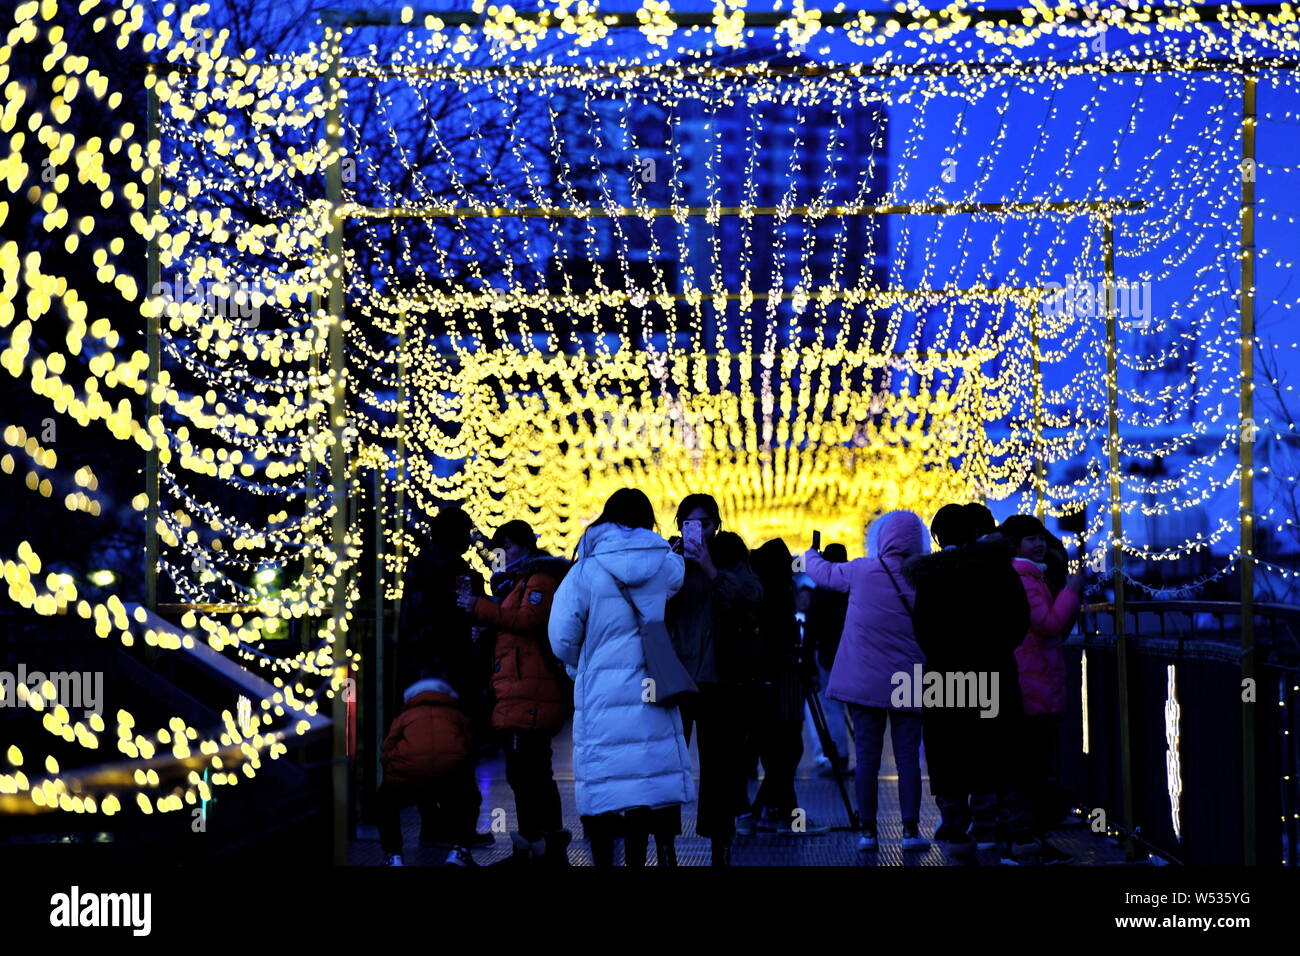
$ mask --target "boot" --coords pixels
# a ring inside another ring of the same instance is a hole
[[[657,861],[660,867],[677,867],[678,863],[675,845],[675,838],[671,836],[655,837]]]
[[[530,863],[540,861],[545,853],[546,845],[544,840],[530,841],[518,831],[511,831],[512,853],[511,861],[515,863]]]
[[[730,843],[715,839],[711,843],[711,866],[717,866],[728,867],[732,866],[731,853],[732,848]]]
[[[615,853],[614,849],[615,839],[615,831],[607,818],[597,817],[582,817],[584,833],[590,848],[594,866],[599,867],[613,867]]]
[[[626,833],[624,837],[624,865],[630,867],[645,867],[649,841],[649,834],[643,831]]]
[[[612,868],[614,864],[614,837],[603,834],[588,836],[594,866],[599,867]]]
[[[572,834],[568,831],[563,829],[545,833],[543,840],[544,848],[539,861],[552,866],[569,866],[570,862],[567,853],[567,849],[572,840]]]

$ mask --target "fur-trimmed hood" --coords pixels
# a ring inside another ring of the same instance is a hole
[[[1033,561],[1032,559],[1017,556],[1014,560],[1014,566],[1020,574],[1035,574],[1039,578],[1045,580],[1048,567],[1046,563]]]
[[[440,679],[428,678],[419,680],[407,688],[403,694],[403,702],[408,703],[415,697],[424,693],[437,693],[446,695],[458,701],[459,696],[449,683]]]
[[[546,573],[556,578],[557,582],[563,579],[571,566],[571,562],[566,558],[555,556],[539,551],[530,556],[519,564],[518,568],[510,569],[521,575],[528,575],[536,573]]]
[[[538,551],[515,564],[494,573],[491,578],[491,592],[497,600],[503,600],[509,592],[520,580],[525,580],[530,576],[537,573],[544,573],[554,578],[558,584],[565,576],[572,564],[566,559]]]

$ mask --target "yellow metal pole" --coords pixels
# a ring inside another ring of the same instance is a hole
[[[1123,567],[1122,491],[1120,457],[1117,323],[1114,254],[1114,234],[1112,218],[1107,214],[1102,217],[1103,238],[1106,353],[1107,430],[1111,555],[1114,597],[1119,709],[1121,778],[1124,825],[1131,831],[1135,827],[1132,758],[1132,701],[1130,691],[1130,651],[1127,637]],[[1134,852],[1134,842],[1126,839],[1126,849],[1131,857]]]
[[[1144,201],[1133,200],[1066,201],[1040,203],[1029,202],[931,203],[837,206],[740,206],[582,207],[517,206],[513,207],[437,206],[350,207],[350,215],[360,218],[390,219],[399,218],[435,219],[440,218],[580,218],[587,219],[617,218],[786,217],[796,216],[833,217],[892,215],[942,215],[992,213],[1041,215],[1046,212],[1110,214],[1114,212],[1143,210],[1149,205]]]
[[[155,613],[158,603],[158,591],[160,492],[159,482],[161,429],[151,434],[152,442],[146,454],[145,478],[147,502],[145,536],[145,609]],[[161,146],[159,138],[160,110],[157,84],[160,79],[151,63],[148,67],[147,100],[147,148],[151,177],[147,186],[147,211],[151,231],[160,206]],[[160,405],[156,391],[159,382],[161,358],[160,353],[161,318],[156,301],[147,320],[146,427],[152,430],[160,415]],[[151,297],[160,281],[160,253],[158,232],[153,230],[148,241],[146,282]]]
[[[397,536],[396,555],[396,565],[404,576],[405,570],[405,519],[406,499],[405,494],[406,472],[406,415],[407,393],[406,370],[406,328],[405,315],[398,318],[398,395],[396,451],[397,488],[395,498],[396,511],[394,529]],[[394,618],[392,630],[392,640],[396,642],[400,634],[401,597],[394,602]]]
[[[1039,301],[1034,299],[1032,305],[1030,330],[1033,385],[1032,398],[1033,441],[1034,453],[1034,476],[1035,514],[1041,522],[1045,517],[1045,489],[1043,427],[1043,395],[1041,373],[1041,358],[1039,338]]]
[[[337,73],[341,51],[341,32],[325,27],[325,47],[328,51],[326,132],[328,163],[326,171],[327,200],[331,213],[326,243],[327,265],[329,276],[327,306],[329,319],[328,356],[330,383],[329,417],[332,436],[330,458],[332,505],[331,547],[335,563],[341,561],[345,551],[349,502],[348,473],[344,436],[346,421],[346,372],[343,347],[343,241],[341,151],[341,84]],[[335,865],[347,865],[350,810],[350,776],[346,750],[346,702],[341,691],[333,697],[332,716],[333,746],[333,845]],[[345,597],[348,586],[343,574],[336,574],[333,589],[333,660],[336,671],[346,671]]]
[[[1253,374],[1255,258],[1254,225],[1256,130],[1256,75],[1245,71],[1243,79],[1241,191],[1240,212],[1240,353],[1239,504],[1242,668],[1242,679],[1254,685],[1257,679],[1254,631],[1254,560],[1253,475],[1254,427]],[[1256,701],[1243,702],[1242,721],[1243,820],[1244,864],[1254,866],[1257,861],[1257,752]]]
[[[374,675],[372,684],[373,694],[367,701],[366,716],[369,723],[370,759],[374,783],[378,784],[381,774],[380,755],[387,728],[384,687],[385,610],[383,561],[384,551],[383,483],[386,477],[381,467],[372,472],[372,502],[374,525],[374,633],[371,659],[365,663]]]

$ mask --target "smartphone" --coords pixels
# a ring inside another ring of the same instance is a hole
[[[812,537],[812,550],[820,552],[821,548],[821,534],[819,530],[814,530]]]
[[[703,524],[699,521],[693,520],[684,521],[682,527],[684,551],[688,556],[698,555],[702,553],[704,546]]]

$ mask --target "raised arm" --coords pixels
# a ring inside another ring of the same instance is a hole
[[[813,580],[817,586],[843,592],[848,592],[850,588],[849,580],[849,569],[854,562],[842,563],[827,562],[816,550],[809,549],[804,555],[806,572]]]
[[[1071,588],[1064,589],[1053,599],[1045,583],[1037,582],[1026,589],[1029,607],[1030,624],[1033,631],[1046,643],[1053,644],[1062,642],[1080,606],[1080,595]]]
[[[540,633],[547,623],[558,583],[552,575],[537,571],[529,577],[526,583],[523,602],[519,608],[505,608],[488,598],[480,598],[475,602],[474,613],[479,620],[501,631],[516,634]]]

